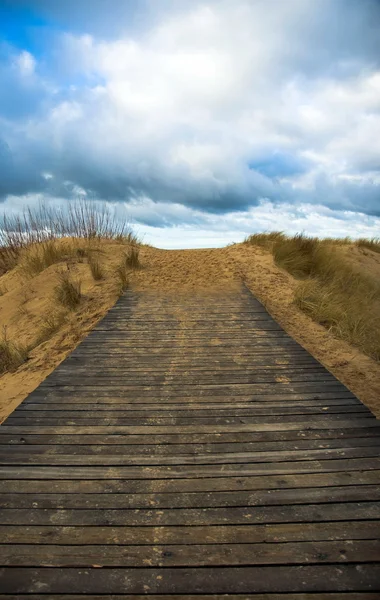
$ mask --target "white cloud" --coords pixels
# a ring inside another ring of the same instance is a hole
[[[176,224],[176,218],[170,220],[174,224],[170,229],[164,224],[158,227],[136,224],[136,230],[144,242],[166,249],[183,248],[222,247],[229,243],[241,242],[250,234],[257,232],[282,230],[289,234],[294,234],[302,232],[308,235],[322,237],[351,237],[355,239],[362,237],[372,238],[378,236],[380,229],[380,218],[370,217],[362,213],[346,211],[333,211],[321,205],[301,205],[296,208],[289,204],[275,205],[264,200],[259,205],[245,212],[234,212],[223,215],[206,215],[200,212],[194,212],[188,216],[185,222]],[[171,208],[157,206],[156,210],[161,214]],[[139,210],[144,211],[143,205]],[[170,215],[166,214],[166,220]]]
[[[122,153],[127,170],[146,160],[150,168],[161,171],[162,179],[181,177],[186,185],[193,179],[205,179],[219,190],[221,181],[250,179],[247,161],[260,157],[272,149],[287,151],[313,159],[315,176],[322,173],[333,176],[362,167],[364,157],[373,161],[379,150],[380,108],[380,74],[364,66],[348,79],[339,81],[323,73],[314,79],[301,72],[303,48],[301,26],[305,18],[312,21],[315,11],[310,2],[275,3],[277,12],[268,11],[263,3],[224,2],[206,7],[196,5],[193,10],[165,20],[141,39],[124,39],[100,43],[89,36],[66,38],[66,44],[73,47],[88,74],[95,73],[104,82],[83,99],[83,118],[79,126],[84,139],[91,136],[92,150],[100,156],[104,142],[108,152]],[[98,124],[89,131],[88,114],[98,116]],[[251,194],[257,198],[264,191],[251,185]],[[316,178],[309,176],[309,188],[315,186]],[[295,40],[295,32],[301,33],[301,41]]]
[[[379,46],[369,20],[371,2],[356,6],[340,0],[302,0],[272,1],[224,0],[184,3],[172,12],[158,9],[146,29],[106,38],[87,34],[64,33],[52,54],[59,54],[60,75],[52,92],[42,111],[17,124],[7,123],[7,136],[16,160],[29,160],[38,173],[50,173],[53,177],[38,184],[48,194],[62,194],[70,180],[70,191],[94,192],[105,199],[130,200],[130,211],[149,227],[202,221],[213,230],[224,217],[217,214],[249,215],[252,209],[262,228],[270,227],[258,204],[264,199],[287,207],[285,223],[292,205],[302,205],[314,215],[312,207],[324,204],[336,209],[362,213],[380,213],[378,196],[380,181],[380,70],[375,56]],[[33,57],[25,52],[17,58],[20,70],[35,71]],[[293,217],[287,226],[305,224],[306,217]],[[29,170],[20,169],[28,173],[25,191],[31,191]],[[274,220],[280,214],[277,209],[267,212]],[[56,77],[53,63],[51,78]]]
[[[232,211],[226,214],[210,214],[178,204],[160,202],[156,203],[147,197],[139,197],[131,202],[110,204],[110,209],[114,211],[115,217],[129,220],[134,230],[142,241],[166,249],[183,248],[222,247],[229,243],[241,242],[249,235],[256,232],[271,231],[283,231],[289,234],[304,233],[311,236],[326,237],[351,237],[355,239],[362,237],[372,238],[379,235],[380,227],[380,218],[356,212],[332,210],[322,205],[303,204],[296,206],[286,203],[276,205],[268,201],[261,201],[258,206],[252,207],[246,211]],[[43,201],[63,208],[67,202],[66,198],[49,196],[41,194],[30,194],[23,196],[8,196],[2,207],[6,213],[21,213],[26,206],[36,207]],[[76,196],[80,195],[80,190],[76,190]]]

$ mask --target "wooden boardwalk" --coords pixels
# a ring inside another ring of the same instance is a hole
[[[135,598],[147,595],[162,600],[204,600],[228,595],[229,600],[374,600],[380,598],[380,423],[349,391],[281,329],[245,288],[240,293],[187,299],[127,293],[80,346],[20,406],[0,428],[0,503],[2,507],[0,531],[0,598],[38,599]]]

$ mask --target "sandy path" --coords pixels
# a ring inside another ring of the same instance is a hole
[[[165,293],[186,294],[198,292],[221,294],[238,286],[243,281],[281,326],[362,400],[376,415],[380,417],[380,365],[351,345],[337,338],[323,327],[314,322],[294,305],[293,298],[296,281],[286,272],[276,266],[271,255],[263,250],[249,245],[238,244],[220,249],[166,251],[146,247],[143,252],[143,260],[146,266],[136,276],[134,284],[137,290],[151,291],[153,293]]]
[[[134,290],[148,292],[153,295],[162,294],[176,295],[207,294],[222,295],[235,290],[244,282],[282,327],[350,389],[376,414],[380,417],[380,365],[350,345],[336,338],[324,328],[315,323],[293,304],[293,295],[296,282],[290,275],[276,266],[271,255],[261,249],[246,245],[241,244],[219,249],[165,251],[145,246],[141,249],[142,268],[132,275],[131,284]],[[75,347],[82,337],[69,335],[58,344],[53,340],[35,351],[35,356],[14,374],[9,374],[0,378],[0,420],[5,418]],[[83,336],[115,301],[115,295],[109,294],[105,300],[99,295],[98,310],[89,316],[83,329]]]

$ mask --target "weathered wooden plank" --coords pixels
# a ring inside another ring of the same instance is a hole
[[[14,493],[0,493],[0,501],[4,509],[41,509],[97,509],[121,509],[125,510],[138,508],[143,519],[143,509],[149,509],[149,516],[156,509],[180,509],[238,507],[244,511],[248,507],[275,506],[321,504],[367,501],[370,497],[372,502],[380,500],[380,485],[351,485],[335,487],[276,489],[271,488],[257,491],[248,491],[192,492],[180,485],[178,492],[130,493],[112,493],[119,489],[112,480],[111,486],[100,488],[100,484],[86,481],[79,486],[72,481],[60,486],[57,482],[52,483],[51,489],[60,489],[67,493],[46,493],[46,482],[38,482],[31,486],[21,481],[15,486],[9,486]],[[319,510],[319,520],[324,518],[325,513],[323,505]],[[344,508],[344,503],[336,506]],[[297,516],[299,511],[295,510]]]
[[[94,568],[39,568],[5,567],[0,570],[0,586],[4,593],[38,593],[42,589],[45,594],[65,593],[98,594],[148,594],[185,594],[198,593],[224,594],[235,593],[298,592],[355,591],[380,591],[380,566],[364,564],[358,568],[354,565],[340,565],[287,566],[200,568],[147,568],[143,569],[113,568],[104,569]]]
[[[251,565],[296,564],[305,563],[309,564],[370,563],[380,560],[380,541],[376,540],[333,541],[275,544],[234,544],[232,553],[229,545],[181,545],[129,546],[61,546],[43,545],[39,546],[22,544],[13,546],[5,545],[0,546],[0,565],[37,567],[41,564],[50,567],[93,567],[95,555],[101,567],[159,567],[208,566]]]
[[[201,382],[207,383],[216,380],[223,382],[227,378],[231,384],[236,380],[239,382],[254,380],[264,376],[273,374],[287,376],[300,375],[325,375],[326,371],[320,366],[300,364],[296,365],[273,365],[263,364],[255,368],[251,366],[228,367],[218,368],[216,367],[211,370],[207,370],[199,368],[191,368],[191,376],[188,375],[189,371],[189,365],[178,366],[170,365],[172,369],[175,367],[175,375],[183,382],[189,382],[197,379]],[[167,368],[129,368],[121,364],[117,365],[109,366],[103,363],[102,365],[98,364],[85,366],[79,366],[76,364],[69,364],[55,370],[55,376],[80,375],[103,377],[112,377],[116,376],[127,377],[131,382],[138,381],[143,377],[153,382],[160,382],[163,377],[167,377]]]
[[[144,348],[125,348],[121,345],[115,349],[99,347],[95,345],[86,347],[79,346],[66,360],[81,362],[87,358],[91,361],[106,359],[112,359],[139,364],[155,364],[159,362],[164,365],[170,362],[184,364],[185,357],[189,364],[200,364],[202,360],[208,359],[206,364],[217,364],[223,362],[232,365],[238,358],[243,364],[257,361],[274,360],[280,357],[285,359],[298,357],[302,360],[309,358],[304,349],[299,349],[288,344],[279,346],[267,345],[246,345],[230,348],[225,345],[209,348],[192,347],[186,349],[186,355],[182,349],[173,345],[169,348],[157,348],[153,347],[148,351]]]
[[[65,399],[65,403],[54,401],[47,402],[43,400],[35,401],[31,399],[27,402],[21,404],[14,412],[18,414],[25,411],[41,410],[45,411],[56,410],[71,410],[75,411],[88,410],[126,411],[136,413],[147,411],[151,414],[155,412],[161,414],[169,411],[182,412],[188,412],[201,414],[205,411],[209,414],[222,414],[227,410],[236,415],[243,409],[253,411],[267,409],[295,409],[302,410],[304,406],[309,410],[315,406],[318,410],[325,407],[329,410],[335,407],[340,410],[356,407],[362,410],[368,410],[356,399],[346,398],[321,400],[317,399],[313,400],[282,401],[276,402],[261,402],[257,401],[229,403],[225,402],[201,403],[191,402],[178,404],[173,402],[164,404],[152,403],[129,403],[128,400],[118,399],[114,402],[112,399],[108,402],[104,399],[83,402],[71,397],[69,402]]]
[[[100,368],[112,369],[116,371],[121,369],[127,374],[159,374],[166,373],[169,366],[177,373],[191,369],[193,374],[228,373],[233,372],[237,373],[246,371],[255,372],[263,368],[275,370],[277,364],[283,368],[303,369],[312,370],[320,367],[310,360],[293,356],[289,356],[275,359],[271,356],[259,356],[254,359],[242,358],[238,361],[233,356],[228,360],[224,358],[219,359],[207,360],[207,367],[204,366],[206,360],[193,360],[189,357],[186,362],[177,361],[173,358],[164,360],[163,357],[133,358],[119,353],[118,355],[110,355],[104,354],[95,358],[87,357],[72,357],[60,368],[60,372],[70,372],[75,368],[76,372],[88,370],[93,371]]]
[[[203,526],[227,525],[233,527],[237,525],[252,525],[277,523],[323,522],[380,519],[380,502],[342,502],[329,504],[321,510],[320,504],[311,504],[292,506],[261,506],[217,507],[184,508],[136,510],[132,509],[101,509],[97,507],[93,509],[55,509],[41,508],[25,509],[21,508],[2,510],[0,521],[1,525],[49,526],[53,525],[61,527],[72,526],[118,526],[138,527],[183,526]]]
[[[334,380],[328,383],[310,383],[300,382],[290,383],[286,381],[282,381],[263,384],[224,384],[179,386],[181,385],[166,385],[164,389],[160,386],[142,386],[122,385],[114,380],[113,384],[99,385],[88,384],[84,379],[75,386],[51,384],[47,385],[45,380],[40,387],[40,392],[58,395],[67,395],[77,394],[78,398],[82,395],[94,395],[98,397],[105,396],[118,397],[116,396],[129,397],[137,396],[141,398],[163,396],[168,397],[173,396],[177,398],[217,396],[237,397],[239,394],[244,396],[266,394],[270,395],[283,394],[314,394],[328,392],[339,393],[346,390],[340,382]]]
[[[345,471],[317,473],[269,475],[236,477],[195,478],[129,480],[117,479],[89,479],[84,475],[82,479],[78,480],[74,478],[52,480],[36,479],[16,479],[0,480],[0,492],[5,493],[23,494],[27,493],[36,494],[53,493],[74,494],[153,494],[159,498],[159,494],[181,494],[185,495],[201,492],[212,494],[221,491],[230,493],[247,491],[270,490],[267,503],[271,504],[269,498],[276,498],[275,493],[271,491],[279,488],[285,490],[315,487],[326,488],[326,493],[330,493],[330,486],[343,486],[348,487],[347,494],[349,495],[352,486],[357,487],[380,484],[380,469],[374,470]],[[156,505],[154,497],[150,506]],[[99,498],[99,502],[105,501]]]
[[[166,372],[169,364],[177,373],[186,372],[191,365],[191,373],[206,375],[218,373],[229,374],[272,370],[280,371],[288,369],[310,371],[324,369],[320,365],[311,359],[291,356],[274,359],[270,357],[258,357],[250,360],[246,359],[237,362],[233,359],[208,361],[207,367],[203,361],[178,361],[172,360],[164,362],[158,359],[154,360],[150,357],[144,361],[129,358],[122,355],[112,357],[104,355],[95,359],[75,358],[68,359],[58,367],[60,373],[73,372],[94,372],[101,367],[104,371],[115,373],[122,371],[131,375],[135,374],[140,375],[145,373],[158,375]]]
[[[307,375],[303,374],[297,375],[279,375],[275,374],[270,375],[240,378],[218,378],[212,379],[202,382],[201,378],[183,379],[182,383],[180,377],[175,380],[176,387],[171,386],[170,392],[177,393],[176,388],[180,382],[183,386],[183,391],[187,391],[196,395],[198,389],[202,387],[205,391],[225,385],[229,389],[239,389],[244,390],[245,387],[259,385],[282,384],[290,387],[301,384],[308,385],[315,385],[320,383],[322,387],[328,388],[332,385],[340,386],[339,382],[336,382],[332,376],[323,374]],[[125,382],[126,390],[131,390],[141,388],[141,392],[145,389],[169,384],[164,377],[158,378],[141,378],[132,380],[126,376],[121,375],[117,377],[95,375],[84,378],[79,375],[62,375],[58,374],[47,379],[42,386],[45,389],[51,387],[64,386],[68,384],[72,384],[80,386],[88,385],[89,382],[93,385],[103,386],[107,388],[118,387]]]
[[[241,424],[264,425],[270,426],[277,424],[281,426],[292,425],[297,427],[298,423],[304,424],[306,418],[308,418],[308,426],[335,424],[347,421],[350,416],[353,424],[362,420],[366,425],[372,422],[378,423],[370,411],[358,412],[348,415],[343,413],[333,414],[306,414],[266,415],[248,416],[202,417],[196,418],[176,416],[170,417],[166,416],[160,417],[142,417],[134,419],[130,417],[108,416],[104,414],[84,417],[79,412],[68,417],[61,417],[59,413],[50,413],[46,416],[40,416],[40,413],[35,413],[33,417],[24,413],[20,417],[13,414],[7,419],[6,424],[21,427],[30,425],[61,426],[99,426],[106,425],[120,427],[124,426],[137,427],[158,427],[162,426],[185,427],[200,427],[208,425],[212,427],[225,426],[233,427]]]
[[[229,408],[199,408],[195,407],[178,409],[167,407],[163,410],[151,408],[140,410],[135,407],[127,410],[121,405],[115,407],[96,405],[91,406],[78,404],[68,409],[61,404],[45,407],[45,405],[29,405],[15,410],[12,414],[14,418],[28,418],[34,420],[35,417],[46,417],[51,418],[51,416],[77,418],[91,418],[95,410],[99,410],[105,418],[127,418],[131,419],[152,418],[198,418],[252,416],[303,415],[336,414],[371,414],[367,408],[360,404],[348,405],[334,405],[330,406],[323,403],[319,406],[306,406],[302,404],[298,406],[261,407],[251,406],[239,409],[233,405]]]
[[[202,444],[192,442],[185,444],[165,443],[153,444],[127,444],[129,438],[125,439],[123,444],[101,443],[97,445],[91,445],[86,436],[77,436],[76,442],[64,444],[62,442],[50,444],[44,443],[43,436],[37,436],[38,440],[16,441],[6,444],[4,439],[0,448],[2,456],[6,456],[15,452],[19,455],[32,453],[53,455],[60,454],[68,455],[72,454],[81,455],[115,455],[122,454],[126,456],[134,455],[165,456],[176,455],[202,455],[219,453],[250,452],[285,451],[319,449],[354,448],[371,446],[380,447],[380,441],[378,436],[337,439],[333,440],[313,439],[282,442],[265,442],[227,443],[222,441],[218,443]]]
[[[126,395],[114,396],[111,391],[108,396],[101,393],[98,395],[91,393],[88,395],[82,392],[77,394],[71,393],[63,397],[66,404],[81,403],[119,403],[138,404],[139,406],[152,405],[162,405],[163,401],[167,405],[176,404],[179,402],[186,407],[194,403],[201,404],[217,403],[218,404],[226,404],[246,402],[250,403],[259,402],[304,402],[335,400],[347,400],[359,402],[352,393],[346,390],[333,392],[325,392],[296,394],[283,392],[276,394],[253,394],[245,395],[241,394],[228,396],[224,395],[220,396],[216,395],[203,397],[201,395],[192,397],[191,396],[183,397],[179,395],[175,397],[164,396],[158,393],[156,397],[142,398],[137,395]],[[62,406],[62,393],[60,396],[59,391],[43,390],[39,388],[21,403],[24,405],[31,403],[58,403]]]
[[[100,425],[104,422],[113,421],[117,424],[146,425],[153,424],[157,425],[164,424],[172,425],[203,424],[209,424],[257,423],[296,422],[300,419],[304,420],[310,417],[313,421],[326,415],[329,418],[339,419],[356,418],[373,418],[373,414],[366,408],[359,405],[352,406],[338,406],[304,407],[256,409],[252,408],[239,410],[227,409],[219,411],[210,409],[206,410],[152,411],[124,410],[120,407],[104,409],[96,413],[96,407],[90,411],[88,407],[81,409],[65,410],[63,406],[56,410],[45,410],[41,408],[37,410],[16,410],[8,420],[6,424],[41,423],[49,421],[57,421],[56,425],[68,421],[75,421],[78,425],[94,423],[98,420]]]
[[[102,486],[100,482],[84,481],[79,485],[74,481],[52,483],[50,494],[46,492],[48,487],[44,481],[29,484],[22,481],[10,482],[6,493],[0,493],[3,508],[64,509],[76,508],[119,509],[139,508],[152,510],[156,508],[198,508],[280,506],[300,504],[308,504],[368,501],[368,497],[373,502],[380,500],[379,485],[363,485],[363,478],[358,477],[360,483],[350,482],[344,486],[333,486],[334,483],[342,483],[343,477],[334,482],[325,477],[322,481],[314,480],[312,475],[307,481],[293,480],[293,484],[303,485],[318,483],[323,487],[303,487],[289,488],[290,483],[285,479],[283,488],[275,488],[280,482],[269,482],[266,489],[254,489],[246,491],[247,485],[238,491],[230,491],[228,483],[225,487],[226,491],[190,491],[189,486],[183,485],[183,480],[178,481],[178,492],[173,491],[176,486],[172,484],[169,492],[159,483],[149,487],[143,485],[121,486],[114,481]],[[136,493],[136,489],[141,491],[146,493]],[[372,480],[366,476],[365,480]]]
[[[165,434],[153,434],[147,439],[146,435],[132,434],[125,435],[116,433],[106,434],[98,434],[82,433],[82,428],[73,434],[59,433],[20,433],[20,428],[13,428],[6,431],[16,430],[14,434],[4,433],[0,436],[0,446],[14,444],[18,445],[37,444],[71,445],[84,445],[96,444],[104,446],[109,445],[127,445],[155,446],[155,451],[168,445],[182,444],[195,447],[206,444],[210,447],[214,444],[221,445],[229,443],[271,443],[276,444],[285,441],[293,442],[292,447],[300,447],[299,442],[311,440],[316,441],[320,440],[322,445],[328,440],[337,440],[343,441],[334,447],[344,447],[343,440],[351,438],[359,439],[366,438],[373,440],[378,440],[378,429],[371,427],[332,429],[319,429],[280,431],[240,432],[221,433],[179,434],[172,432]]]
[[[230,434],[270,432],[317,430],[373,428],[378,432],[380,427],[378,420],[374,418],[331,419],[326,414],[322,420],[310,419],[306,421],[289,422],[259,423],[250,424],[242,423],[226,425],[176,425],[173,435],[190,434]],[[168,435],[168,428],[154,425],[145,426],[129,425],[119,425],[107,426],[98,425],[90,426],[80,425],[80,435],[95,434],[150,435],[159,434]],[[63,426],[17,425],[9,425],[7,420],[1,427],[1,432],[14,435],[39,434],[78,434],[78,428],[71,425]]]
[[[279,475],[293,473],[306,473],[344,471],[355,471],[365,469],[380,469],[380,459],[370,457],[332,460],[284,462],[278,463],[261,463],[225,465],[186,465],[173,467],[169,466],[157,466],[153,468],[146,466],[74,466],[67,467],[61,466],[40,466],[36,465],[22,466],[0,466],[0,479],[136,479],[173,479],[177,478],[184,479],[210,478],[223,476],[237,477],[272,474]]]
[[[0,539],[7,544],[30,544],[99,545],[137,545],[184,544],[197,544],[276,543],[296,541],[372,540],[377,540],[380,536],[380,521],[359,521],[350,521],[311,523],[262,524],[226,526],[222,525],[191,526],[128,527],[98,526],[89,527],[73,526],[58,527],[53,525],[48,526],[36,525],[21,526],[13,525],[0,526]]]
[[[262,463],[268,464],[295,461],[325,461],[363,457],[380,457],[380,445],[367,447],[301,450],[291,450],[268,452],[236,452],[199,455],[152,455],[148,456],[142,455],[102,455],[76,454],[60,455],[35,453],[32,446],[25,452],[14,447],[11,452],[3,451],[0,447],[0,465],[77,465],[81,466],[88,465],[98,465],[103,466],[110,465],[146,465],[153,466],[160,465],[246,465]]]
[[[84,348],[99,341],[105,341],[107,345],[118,344],[121,340],[126,339],[126,345],[147,346],[149,340],[151,341],[155,340],[160,341],[160,346],[168,346],[170,341],[178,338],[174,335],[166,338],[160,333],[151,332],[152,335],[144,339],[140,339],[140,334],[137,336],[128,335],[127,331],[112,332],[98,331],[95,329],[92,333],[91,337],[83,341]],[[258,327],[254,332],[246,329],[242,339],[243,343],[255,342],[264,344],[271,341],[276,344],[280,344],[287,341],[296,347],[296,342],[282,330],[268,331],[260,331]],[[232,336],[224,336],[228,341],[228,345],[233,345],[237,343],[238,339],[238,331]],[[214,341],[218,337],[213,329],[206,338],[212,345],[216,345]],[[181,345],[182,348],[192,345],[192,339],[186,336]]]
[[[341,592],[337,593],[332,592],[324,593],[302,593],[302,596],[296,596],[292,593],[268,594],[244,594],[244,600],[346,600],[378,600],[378,593],[366,592],[362,593],[358,592]],[[201,594],[192,595],[186,594],[182,595],[172,594],[168,595],[164,594],[134,595],[124,594],[100,595],[91,593],[91,599],[96,600],[107,598],[110,600],[146,600],[147,596],[151,600],[216,600],[218,596]],[[14,595],[4,594],[0,595],[3,600],[40,600],[41,597],[47,597],[42,591],[38,596],[34,594],[20,594]],[[82,600],[90,597],[86,594],[77,595],[75,594],[49,594],[49,600]],[[243,600],[241,595],[228,594],[228,600]]]
[[[284,330],[276,323],[268,317],[265,318],[252,319],[248,326],[246,322],[235,323],[229,327],[223,324],[219,324],[213,327],[209,324],[202,327],[198,325],[194,321],[194,328],[188,327],[182,329],[186,334],[187,339],[191,340],[196,339],[208,339],[213,337],[217,334],[226,337],[233,338],[241,333],[242,339],[248,339],[252,336],[257,336],[263,334],[277,332],[284,334]],[[94,328],[93,332],[108,339],[118,338],[119,336],[124,334],[129,337],[138,337],[140,340],[149,338],[149,336],[159,340],[176,339],[178,334],[178,326],[174,323],[169,324],[169,326],[165,323],[160,327],[156,324],[152,328],[148,325],[137,327],[133,321],[130,329],[127,324],[116,320],[107,322],[103,322],[101,326]]]

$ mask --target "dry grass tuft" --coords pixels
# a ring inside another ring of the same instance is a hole
[[[84,258],[87,256],[88,252],[86,249],[87,248],[79,247],[76,250],[76,256],[78,260],[78,262],[83,262]]]
[[[95,281],[99,281],[103,279],[104,277],[104,273],[98,257],[91,253],[88,257],[88,262],[92,276]]]
[[[28,359],[28,350],[24,347],[16,344],[12,342],[8,339],[7,334],[6,327],[3,327],[3,334],[0,340],[0,374],[7,372],[13,372],[20,366]]]
[[[116,273],[118,278],[119,286],[119,292],[118,290],[119,295],[122,295],[124,291],[128,288],[129,283],[128,272],[125,264],[123,261],[117,268]]]
[[[78,306],[80,302],[82,297],[81,290],[81,284],[80,280],[76,280],[72,279],[69,271],[64,271],[59,274],[59,282],[55,289],[55,297],[58,302],[63,306],[70,310],[74,310]]]
[[[127,268],[133,269],[137,269],[141,266],[139,258],[139,249],[136,245],[132,245],[129,250],[125,256],[125,263]]]

